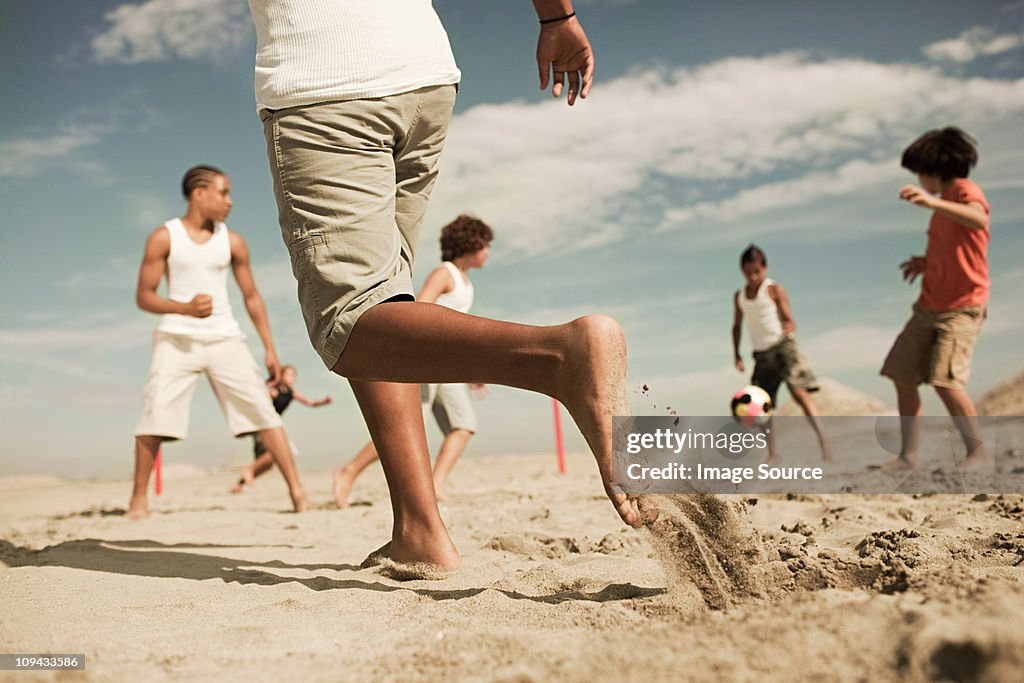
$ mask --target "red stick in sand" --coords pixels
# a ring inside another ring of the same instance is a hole
[[[161,495],[162,487],[161,466],[162,462],[161,449],[158,450],[154,460],[155,480],[154,479],[155,487],[155,493],[157,496]]]
[[[566,473],[564,447],[562,433],[560,414],[560,407],[559,402],[555,399],[553,399],[554,421],[557,453],[558,457],[559,473]]]

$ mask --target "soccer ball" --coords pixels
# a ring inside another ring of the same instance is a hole
[[[767,423],[772,414],[773,408],[770,396],[764,389],[755,385],[749,385],[736,392],[731,402],[731,410],[734,417],[743,424],[749,426],[762,426]]]

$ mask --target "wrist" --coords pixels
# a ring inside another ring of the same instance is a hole
[[[533,0],[534,9],[538,18],[542,25],[549,25],[544,22],[559,23],[558,20],[574,13],[573,5],[571,0]]]
[[[576,16],[575,10],[565,14],[554,16],[550,18],[540,18],[539,22],[542,27],[549,27],[562,24],[570,20]]]

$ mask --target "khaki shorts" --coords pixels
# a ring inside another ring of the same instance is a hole
[[[780,383],[785,382],[792,393],[795,388],[813,392],[818,390],[817,379],[809,367],[794,338],[788,337],[767,350],[754,352],[755,367],[750,382],[764,389],[771,397],[772,403],[776,405],[776,397]]]
[[[925,383],[944,388],[963,389],[969,377],[974,344],[987,313],[984,306],[970,306],[939,313],[928,311],[915,303],[912,316],[894,343],[879,373],[899,383],[914,385]]]
[[[446,436],[456,429],[462,429],[474,433],[477,429],[477,418],[471,402],[467,386],[463,383],[448,383],[444,384],[421,384],[421,399],[424,405],[424,411],[430,409],[440,429]]]
[[[360,314],[375,304],[394,298],[413,300],[412,267],[422,221],[438,171],[438,164],[456,96],[455,85],[433,86],[383,98],[333,102],[261,112],[283,239],[289,250],[293,272],[298,284],[298,297],[311,342],[328,368],[334,367]]]
[[[280,416],[275,411],[259,368],[242,337],[208,340],[198,340],[187,336],[157,333],[147,381],[142,398],[142,415],[135,431],[135,436],[160,436],[169,439],[183,439],[187,436],[191,398],[201,374],[206,374],[232,431],[235,436],[283,426]]]

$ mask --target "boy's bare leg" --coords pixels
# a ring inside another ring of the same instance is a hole
[[[769,455],[765,462],[766,465],[771,466],[777,465],[779,461],[776,444],[774,424],[774,418],[770,419],[765,428],[766,437]]]
[[[439,451],[433,470],[433,479],[436,496],[438,500],[447,500],[444,491],[444,484],[453,467],[465,448],[474,432],[464,429],[454,429],[445,436]]]
[[[348,498],[355,480],[367,467],[378,459],[378,454],[372,440],[365,445],[349,463],[336,469],[333,474],[333,494],[338,508],[349,508]]]
[[[260,438],[270,456],[277,465],[287,484],[295,512],[303,512],[311,507],[299,482],[297,473],[288,443],[283,428],[278,427],[259,431]]]
[[[238,493],[242,491],[245,486],[252,484],[255,478],[272,469],[273,465],[273,458],[268,452],[264,451],[253,462],[242,469],[239,480],[228,490],[233,493]]]
[[[149,479],[153,468],[156,455],[164,438],[157,436],[135,436],[135,466],[133,490],[129,506],[125,516],[131,519],[142,519],[148,515],[148,501],[147,496]]]
[[[945,405],[963,439],[967,454],[964,460],[957,465],[957,469],[965,469],[986,468],[994,465],[994,460],[985,447],[981,437],[975,405],[965,390],[935,386],[935,389]]]
[[[804,389],[789,387],[791,394],[806,415],[816,434],[822,454],[823,460],[830,461],[833,457],[829,440],[826,436],[820,419],[819,418],[820,414],[815,404],[808,391]]]
[[[365,382],[475,382],[500,384],[531,390],[554,397],[567,408],[595,455],[605,490],[623,521],[637,528],[646,522],[635,497],[630,497],[612,486],[612,416],[629,414],[625,393],[626,347],[620,327],[610,317],[588,316],[563,325],[540,327],[513,324],[463,314],[439,305],[417,302],[389,302],[372,307],[360,317],[333,371],[340,375]],[[384,451],[377,442],[382,461],[399,455]],[[413,419],[411,413],[421,408],[410,403],[405,419]],[[424,453],[424,468],[429,475],[429,464]]]
[[[901,431],[901,450],[898,458],[882,466],[884,470],[895,471],[917,468],[918,463],[917,453],[919,442],[919,420],[922,410],[922,406],[918,389],[916,385],[894,382],[897,394],[898,411],[901,417],[900,421]]]
[[[449,569],[459,568],[461,560],[438,511],[431,474],[420,401],[419,388],[416,384],[406,384],[349,380],[377,450],[384,456],[380,458],[389,489],[394,517],[391,543],[378,551],[396,562],[425,562]]]

